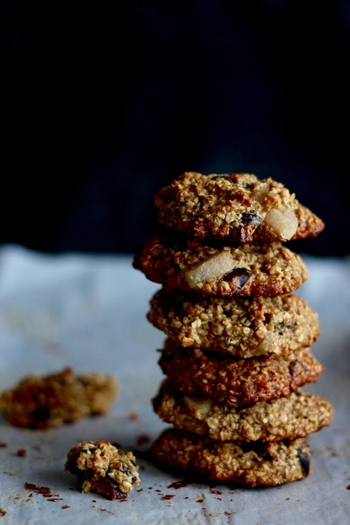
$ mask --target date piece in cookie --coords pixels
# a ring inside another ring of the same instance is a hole
[[[8,422],[15,426],[37,429],[44,429],[75,421],[84,417],[106,413],[118,394],[118,385],[113,377],[94,373],[87,373],[75,374],[71,368],[67,368],[60,372],[44,376],[31,375],[23,379],[11,390],[4,391],[0,398],[0,409]]]
[[[308,209],[299,203],[293,194],[280,183],[270,178],[259,180],[255,175],[234,173],[222,175],[215,174],[205,175],[195,172],[186,172],[167,186],[161,189],[154,199],[158,214],[158,221],[176,230],[185,232],[194,237],[213,237],[236,241],[242,243],[259,242],[284,241],[317,236],[324,228],[324,222]]]
[[[141,251],[134,256],[133,267],[143,272],[148,279],[159,284],[167,285],[172,288],[195,292],[206,295],[229,297],[236,295],[241,296],[272,296],[285,294],[295,291],[307,280],[308,276],[306,265],[300,256],[279,243],[255,244],[246,244],[234,246],[222,245],[218,243],[211,245],[195,240],[188,242],[166,236],[157,235],[144,243]]]
[[[162,288],[153,297],[150,302],[150,309],[147,315],[149,321],[180,346],[228,352],[235,356],[247,358],[262,355],[285,355],[302,346],[310,346],[316,341],[320,334],[318,315],[304,300],[295,294],[271,297],[218,297],[202,296],[194,293]]]
[[[84,441],[72,447],[68,453],[65,465],[65,470],[70,472],[76,476],[79,489],[83,492],[91,492],[98,493],[111,500],[120,499],[125,499],[135,485],[138,486],[140,482],[138,468],[135,457],[132,452],[126,452],[108,442],[103,440],[95,441]]]
[[[203,396],[199,397],[185,395],[173,390],[166,380],[162,385],[159,392],[153,400],[153,408],[163,421],[172,425],[177,428],[189,431],[201,435],[206,435],[212,439],[219,441],[276,441],[306,437],[310,434],[330,425],[333,417],[333,408],[331,404],[321,397],[305,392],[293,393],[289,396],[266,402],[258,402],[243,407],[236,404],[214,402],[212,398]]]
[[[244,442],[234,441],[222,442],[177,429],[166,429],[152,445],[151,449],[155,462],[162,468],[195,477],[199,476],[205,480],[212,480],[224,482],[232,482],[241,486],[254,487],[263,487],[274,486],[303,479],[307,477],[311,472],[310,464],[311,456],[308,444],[304,439],[300,438],[294,441],[262,442]]]
[[[171,340],[167,339],[159,361],[159,365],[174,389],[178,390],[186,394],[200,396],[208,396],[220,402],[247,404],[274,399],[280,397],[286,397],[306,384],[317,382],[320,374],[324,371],[324,366],[319,363],[307,347],[297,349],[286,358],[271,356],[264,356],[245,359],[232,357],[226,354],[204,350],[178,347]]]

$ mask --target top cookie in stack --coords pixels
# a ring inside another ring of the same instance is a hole
[[[195,172],[186,172],[168,186],[160,190],[155,199],[155,204],[158,210],[158,222],[197,238],[211,237],[243,243],[284,241],[317,236],[324,228],[324,222],[296,200],[295,195],[290,193],[282,184],[270,178],[261,181],[253,174],[205,175]]]
[[[163,286],[151,300],[148,320],[168,336],[159,363],[166,377],[153,401],[154,410],[166,422],[175,426],[162,433],[152,446],[153,456],[161,465],[195,473],[210,479],[235,482],[246,486],[270,486],[304,478],[310,471],[310,453],[304,437],[331,423],[333,410],[331,405],[321,397],[299,392],[300,386],[317,381],[324,368],[312,355],[309,348],[319,337],[318,316],[305,301],[293,294],[309,277],[303,259],[284,245],[286,241],[317,236],[323,229],[325,224],[281,184],[270,178],[262,181],[252,174],[208,175],[188,171],[159,192],[155,198],[159,221],[164,227],[164,232],[147,241],[134,259],[134,267],[142,271],[148,279]]]

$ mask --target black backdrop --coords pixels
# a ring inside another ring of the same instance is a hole
[[[350,253],[350,216],[347,183],[349,140],[349,107],[350,9],[347,1],[305,2],[300,0],[206,1],[98,1],[94,2],[3,0],[0,4],[1,42],[1,209],[0,243],[17,243],[40,251],[134,252],[137,246],[152,235],[156,228],[153,198],[156,191],[184,171],[193,170],[205,173],[252,172],[262,178],[270,176],[282,182],[326,222],[326,229],[318,238],[293,243],[295,250],[317,255],[341,256]]]

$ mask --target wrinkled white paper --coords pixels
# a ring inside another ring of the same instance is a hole
[[[70,366],[77,372],[92,371],[114,375],[120,386],[120,395],[108,414],[46,431],[13,428],[0,416],[0,524],[85,524],[98,522],[109,524],[231,524],[240,525],[323,524],[342,525],[348,522],[350,499],[350,407],[349,397],[350,375],[350,258],[338,259],[303,256],[309,271],[309,280],[297,291],[320,315],[321,336],[311,351],[326,368],[319,381],[305,389],[323,396],[334,405],[335,413],[332,425],[309,437],[312,451],[312,473],[306,480],[268,489],[239,489],[229,485],[180,483],[182,478],[160,471],[139,452],[141,486],[132,491],[126,501],[110,501],[96,494],[82,494],[76,489],[75,478],[63,470],[68,450],[79,441],[103,439],[119,444],[126,450],[147,451],[150,443],[166,427],[152,411],[151,398],[155,395],[163,376],[157,362],[165,336],[146,320],[150,299],[159,286],[147,280],[142,273],[132,268],[132,256],[67,254],[61,255],[44,255],[16,246],[4,246],[0,253],[0,391],[12,387],[21,378],[31,373],[46,374]],[[46,494],[24,488],[26,483],[50,489]]]

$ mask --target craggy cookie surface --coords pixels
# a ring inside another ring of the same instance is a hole
[[[15,426],[40,429],[53,427],[89,416],[106,413],[112,402],[116,399],[118,392],[118,385],[113,377],[94,373],[75,374],[72,369],[68,368],[60,372],[41,377],[34,375],[29,376],[20,381],[13,389],[3,392],[0,398],[0,409],[8,422]]]
[[[258,244],[246,244],[233,247],[217,243],[210,245],[195,240],[188,242],[183,239],[157,235],[145,243],[141,251],[135,255],[133,263],[134,267],[142,271],[148,279],[160,284],[165,284],[172,288],[192,291],[206,295],[227,296],[272,296],[286,294],[292,292],[301,286],[308,278],[307,268],[301,257],[284,246],[280,243]]]
[[[198,397],[185,395],[173,390],[166,381],[162,385],[158,394],[153,400],[154,409],[164,422],[172,424],[176,428],[187,430],[200,435],[206,435],[215,440],[222,441],[276,441],[284,439],[292,440],[301,437],[305,437],[314,432],[318,431],[325,426],[330,426],[333,415],[333,409],[331,404],[320,396],[313,395],[307,392],[293,393],[288,397],[284,397],[267,402],[259,402],[246,406],[240,406],[228,403],[219,403],[208,397]]]
[[[96,442],[90,441],[84,441],[72,447],[68,453],[65,465],[65,470],[77,476],[77,481],[79,488],[82,492],[95,492],[104,495],[110,500],[119,499],[125,499],[128,493],[132,490],[134,485],[139,485],[140,481],[137,464],[134,456],[132,452],[125,452],[107,441],[101,440]]]
[[[159,365],[175,389],[191,395],[205,395],[222,402],[248,404],[287,396],[306,384],[317,382],[320,374],[324,371],[324,367],[318,362],[307,347],[296,350],[286,358],[272,356],[268,357],[258,357],[246,359],[234,358],[226,354],[189,348],[179,348],[168,339],[159,359]]]
[[[302,346],[309,346],[316,341],[320,333],[317,313],[302,299],[295,294],[272,297],[213,297],[162,288],[154,295],[150,302],[150,309],[147,315],[149,321],[181,346],[222,351],[241,357],[248,357],[272,354],[286,354]]]
[[[155,204],[158,210],[158,221],[179,231],[185,231],[196,237],[215,237],[233,240],[241,243],[281,241],[317,236],[323,229],[324,225],[322,220],[296,200],[295,195],[282,185],[271,178],[260,180],[254,175],[237,173],[221,175],[216,174],[206,175],[195,172],[187,172],[159,191],[155,198]]]
[[[306,478],[311,471],[310,466],[311,456],[307,442],[301,438],[294,441],[283,441],[263,443],[259,442],[247,443],[236,441],[221,442],[181,430],[175,429],[166,429],[152,445],[151,449],[155,461],[161,466],[166,469],[188,475],[200,476],[204,479],[235,483],[243,486],[258,487],[274,486]]]

